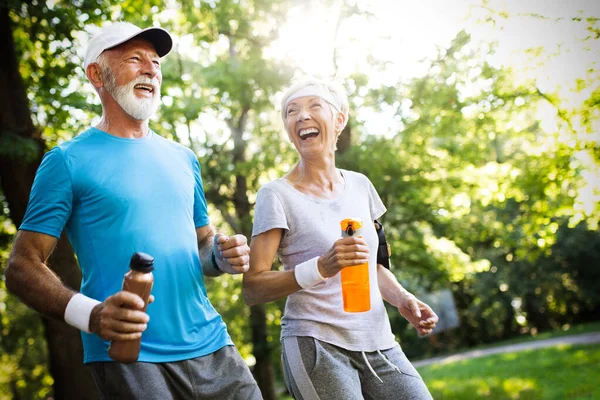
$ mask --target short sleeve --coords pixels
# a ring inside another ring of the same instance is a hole
[[[59,147],[55,147],[44,156],[33,183],[25,216],[19,229],[47,234],[59,238],[71,214],[73,198],[73,189],[70,174],[67,168],[62,151]]]
[[[370,211],[372,220],[380,218],[387,210],[376,190],[370,180],[367,178],[369,198]]]
[[[288,231],[289,228],[284,207],[280,199],[274,191],[265,187],[258,190],[254,213],[254,221],[252,233],[252,237],[268,231],[272,229],[279,228]]]
[[[205,194],[203,187],[203,182],[201,176],[201,172],[200,165],[195,155],[191,157],[192,159],[192,163],[194,175],[195,182],[194,197],[194,223],[196,228],[208,225],[210,222],[208,214],[207,205]]]

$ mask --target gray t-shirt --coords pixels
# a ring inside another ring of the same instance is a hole
[[[252,237],[275,228],[280,228],[284,231],[277,253],[285,270],[292,270],[299,264],[326,253],[341,235],[340,220],[351,217],[361,218],[363,222],[363,237],[369,245],[370,253],[369,269],[371,308],[368,312],[350,313],[344,311],[341,290],[340,273],[309,288],[298,291],[287,298],[284,315],[281,322],[281,337],[298,336],[310,336],[322,341],[353,351],[372,351],[388,349],[396,345],[395,340],[378,286],[376,257],[378,245],[378,238],[372,222],[387,210],[369,179],[362,174],[345,170],[340,170],[345,180],[345,188],[338,198],[331,200],[313,198],[295,189],[287,180],[280,178],[262,186],[257,195]]]

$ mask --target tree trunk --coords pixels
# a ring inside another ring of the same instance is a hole
[[[544,312],[543,308],[544,302],[539,300],[539,297],[532,292],[525,294],[522,298],[522,309],[526,312],[528,321],[531,326],[536,328],[539,332],[543,332],[548,331],[552,329],[552,325],[550,324],[548,316]]]
[[[31,186],[45,148],[44,143],[32,122],[25,87],[19,72],[8,9],[5,2],[0,2],[0,88],[0,145],[0,183],[9,206],[11,219],[16,226],[20,225],[24,216]],[[54,398],[59,399],[97,399],[97,391],[89,370],[82,365],[82,345],[79,332],[61,321],[43,318],[49,354],[50,371],[54,379]],[[51,266],[65,284],[77,289],[80,284],[80,272],[70,244],[63,234],[50,260]],[[36,154],[30,154],[30,158],[25,161],[18,146],[24,143],[32,143]]]
[[[254,367],[253,374],[261,391],[264,400],[276,400],[276,395],[274,385],[274,374],[271,356],[272,350],[267,340],[267,329],[265,312],[263,305],[255,305],[250,308],[251,327],[253,347],[253,353],[257,362]]]

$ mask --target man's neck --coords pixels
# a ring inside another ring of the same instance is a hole
[[[115,136],[123,138],[136,139],[144,137],[149,133],[148,120],[142,121],[134,119],[127,115],[127,116],[121,118],[110,116],[106,113],[102,115],[102,119],[96,128]]]

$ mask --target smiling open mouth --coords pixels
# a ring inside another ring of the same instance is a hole
[[[134,89],[138,89],[146,91],[149,93],[153,93],[154,91],[154,86],[147,84],[136,84],[134,87]]]
[[[314,137],[318,136],[320,132],[319,131],[318,129],[314,128],[307,128],[305,129],[301,129],[298,133],[301,139],[304,140]]]

